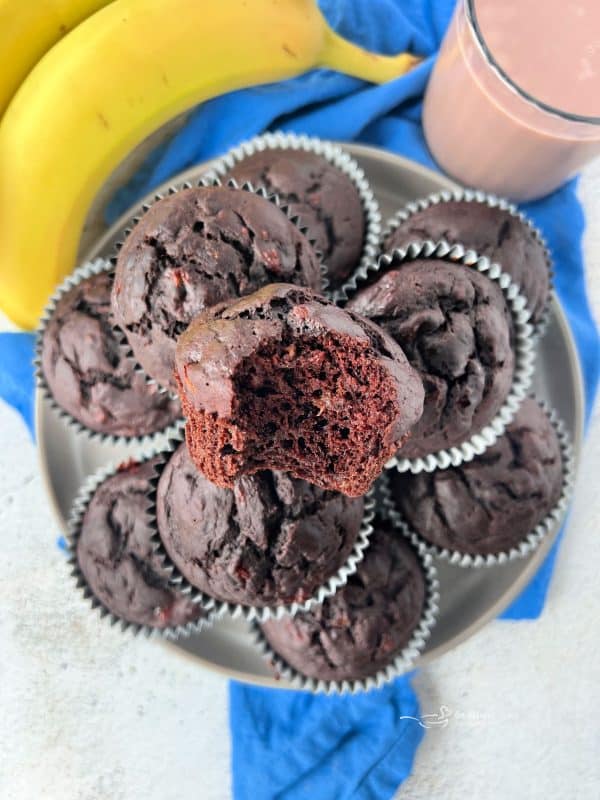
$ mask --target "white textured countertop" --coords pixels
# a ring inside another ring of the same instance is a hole
[[[125,637],[86,612],[70,584],[64,557],[54,544],[59,533],[45,500],[33,445],[17,414],[0,402],[0,530],[3,542],[0,570],[0,794],[1,800],[226,800],[229,796],[229,743],[226,681],[189,663],[155,642]],[[544,615],[535,622],[493,622],[471,640],[420,672],[414,682],[425,714],[437,712],[443,703],[453,713],[446,728],[429,730],[418,752],[414,772],[397,795],[412,800],[461,800],[475,795],[479,800],[561,798],[589,800],[597,796],[600,783],[600,656],[599,570],[600,495],[597,478],[600,467],[600,409],[596,411],[586,445],[568,534],[562,546]],[[596,315],[600,319],[600,161],[586,172],[580,188],[589,223],[585,244],[590,292]]]

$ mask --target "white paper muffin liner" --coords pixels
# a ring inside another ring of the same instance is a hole
[[[408,459],[396,454],[387,464],[385,468],[395,468],[402,472],[409,471],[415,473],[456,466],[481,454],[498,439],[512,420],[529,390],[534,370],[535,350],[531,326],[528,321],[530,316],[526,301],[508,275],[501,270],[499,265],[459,244],[450,245],[443,240],[436,242],[427,240],[410,243],[406,249],[398,248],[387,254],[358,271],[342,289],[344,299],[348,300],[375,274],[391,265],[420,259],[438,259],[463,264],[477,270],[498,283],[503,292],[513,320],[515,364],[512,385],[505,402],[489,424],[460,444],[446,449],[442,449],[422,457]]]
[[[136,635],[142,633],[147,637],[162,637],[174,640],[198,633],[205,627],[211,625],[214,619],[214,614],[204,609],[205,617],[183,625],[160,628],[128,621],[112,612],[91,590],[77,560],[77,545],[84,517],[89,504],[99,486],[118,471],[118,465],[110,464],[103,467],[93,474],[88,476],[82,485],[72,505],[68,521],[67,541],[69,553],[69,564],[72,577],[77,587],[92,609],[97,610],[101,618],[108,617],[111,626],[117,625],[124,631],[129,631]],[[144,463],[157,455],[156,450],[142,458],[135,459],[136,463]],[[151,504],[149,499],[146,513],[147,515]]]
[[[158,192],[147,197],[132,209],[130,217],[124,223],[122,239],[116,242],[114,247],[115,251],[110,258],[110,264],[115,269],[119,253],[127,238],[146,213],[158,202],[166,197],[177,193],[183,190],[198,187],[225,186],[256,194],[277,206],[306,238],[314,251],[320,266],[321,276],[321,290],[326,293],[328,288],[327,269],[316,243],[309,235],[308,229],[300,223],[298,216],[294,215],[288,205],[280,201],[277,195],[271,194],[261,187],[255,188],[249,183],[245,183],[241,186],[233,179],[222,180],[215,170],[211,170],[195,182],[186,181],[171,184],[165,192]],[[113,327],[115,334],[127,355],[133,361],[135,370],[144,376],[148,384],[157,386],[160,391],[169,393],[172,397],[176,397],[175,393],[171,392],[148,374],[137,360],[127,338],[127,334],[116,322]]]
[[[365,222],[365,229],[362,254],[356,267],[359,268],[378,255],[382,220],[379,206],[365,173],[352,156],[336,143],[318,138],[277,131],[260,135],[248,140],[233,148],[215,164],[209,173],[223,177],[238,164],[255,153],[267,150],[298,150],[314,154],[322,158],[348,177],[357,190],[363,210]],[[328,294],[335,300],[336,291],[332,289]]]
[[[190,583],[173,562],[163,544],[157,524],[156,492],[160,478],[164,469],[174,452],[185,439],[184,432],[180,433],[170,441],[168,448],[161,453],[163,459],[156,465],[156,476],[152,481],[150,517],[154,531],[152,539],[156,552],[162,560],[163,566],[171,573],[171,582],[179,587],[183,593],[187,593],[206,610],[215,612],[215,616],[220,617],[226,614],[234,618],[242,618],[249,621],[256,620],[263,622],[269,619],[279,619],[285,616],[293,616],[299,612],[308,610],[336,592],[356,570],[366,551],[373,528],[372,523],[375,512],[375,505],[372,490],[365,495],[363,518],[358,535],[352,550],[345,563],[305,601],[262,607],[218,600]]]
[[[417,538],[423,546],[431,555],[460,567],[475,568],[496,566],[528,556],[535,551],[546,537],[562,519],[571,499],[575,478],[575,462],[570,438],[563,423],[555,412],[545,402],[537,401],[547,415],[556,432],[560,445],[563,476],[561,494],[555,506],[544,518],[520,543],[509,550],[487,555],[471,554],[434,545],[427,541],[417,532],[411,529],[407,521],[395,503],[387,474],[382,477],[380,491],[381,502],[385,516],[396,524],[403,525],[411,535]]]
[[[168,394],[171,399],[178,399],[176,392],[170,391],[148,374],[137,360],[125,333],[116,323],[113,323],[113,333],[125,355],[132,363],[134,371],[143,377],[146,383],[150,386],[155,386],[157,390],[160,394]]]
[[[354,694],[379,688],[390,681],[412,669],[426,645],[439,614],[439,583],[433,558],[420,539],[410,532],[402,522],[390,518],[389,522],[398,529],[399,535],[405,536],[417,552],[421,562],[426,582],[426,597],[422,616],[408,643],[396,657],[385,667],[380,669],[371,676],[363,679],[336,681],[319,679],[308,677],[290,665],[271,646],[257,623],[253,623],[252,630],[253,640],[263,657],[274,670],[277,676],[290,682],[293,687],[301,690],[330,695],[335,694]]]
[[[495,195],[476,190],[464,189],[459,189],[452,191],[444,191],[433,193],[424,198],[409,203],[395,213],[385,224],[381,237],[380,251],[384,253],[384,243],[391,233],[415,214],[435,205],[453,201],[460,202],[472,202],[484,204],[491,208],[497,208],[509,214],[517,219],[530,230],[534,238],[543,249],[548,270],[549,280],[549,289],[545,308],[540,319],[533,327],[533,335],[535,339],[543,335],[548,325],[550,314],[550,304],[553,291],[553,282],[554,274],[553,263],[549,248],[546,241],[541,232],[528,217],[513,204],[506,200]]]
[[[103,272],[114,274],[114,266],[108,261],[99,257],[93,261],[85,263],[73,271],[56,290],[47,305],[41,318],[36,335],[34,363],[36,382],[44,400],[65,423],[78,434],[101,443],[112,445],[133,443],[143,446],[152,445],[160,437],[175,435],[185,425],[183,417],[177,419],[165,426],[149,433],[130,436],[104,433],[88,427],[57,403],[44,375],[42,363],[43,340],[46,327],[52,318],[59,300],[81,282]],[[135,363],[127,347],[123,345],[122,339],[113,326],[113,331],[121,349],[123,358],[131,361],[131,365],[135,370]]]

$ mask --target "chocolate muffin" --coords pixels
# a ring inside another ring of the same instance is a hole
[[[514,356],[511,344],[512,321],[504,296],[498,284],[471,267],[435,259],[421,259],[395,264],[373,278],[373,283],[360,289],[347,305],[345,309],[365,315],[385,329],[403,349],[410,363],[420,373],[425,389],[424,413],[413,429],[411,437],[399,450],[399,457],[416,458],[460,444],[489,424],[504,403],[511,388],[514,368]]]
[[[260,607],[304,602],[345,563],[355,544],[362,522],[364,503],[363,498],[351,499],[338,493],[325,491],[281,472],[265,471],[238,479],[231,490],[217,487],[201,475],[192,462],[184,442],[173,454],[162,472],[157,491],[157,520],[160,537],[171,560],[192,585],[220,601]]]
[[[347,175],[324,158],[314,153],[300,150],[274,148],[254,153],[235,165],[228,174],[239,183],[249,182],[256,187],[263,187],[280,198],[308,229],[308,234],[322,254],[327,267],[330,285],[335,288],[345,281],[360,262],[365,239],[365,215],[357,187]]]
[[[154,474],[155,459],[139,464],[129,464],[103,482],[96,490],[84,515],[76,545],[77,562],[90,590],[100,602],[116,616],[131,623],[159,628],[184,626],[205,616],[201,608],[169,584],[168,574],[155,553],[151,541],[152,530],[147,515],[148,505],[149,481]]]
[[[147,435],[163,429],[181,415],[179,402],[160,392],[156,386],[148,384],[143,375],[136,372],[132,361],[126,357],[113,332],[110,311],[112,276],[106,272],[101,272],[82,281],[63,295],[56,304],[54,312],[43,331],[41,346],[41,369],[48,388],[56,404],[86,427],[101,434],[127,437]]]
[[[338,307],[313,292],[286,284],[273,284],[229,306],[217,306],[195,319],[177,343],[176,378],[187,424],[186,435],[193,462],[207,478],[223,488],[232,488],[237,478],[266,468],[284,471],[324,488],[355,496],[364,495],[390,457],[404,441],[422,412],[423,390],[418,374],[411,368],[399,346],[373,323]]]
[[[384,244],[384,250],[388,252],[397,247],[406,247],[411,241],[427,239],[444,239],[451,244],[460,243],[495,262],[499,263],[504,271],[509,274],[527,300],[533,324],[538,324],[549,301],[550,275],[546,250],[529,226],[508,211],[497,207],[491,207],[484,202],[461,200],[436,203],[415,213],[390,233]]]
[[[112,299],[115,319],[126,335],[136,357],[147,373],[163,386],[174,389],[173,370],[176,338],[203,309],[221,302],[236,299],[274,281],[286,281],[320,290],[322,280],[319,262],[309,242],[279,208],[264,198],[246,191],[223,187],[196,187],[168,196],[151,207],[127,238],[118,258]]]
[[[534,399],[526,399],[514,420],[501,438],[481,455],[459,466],[429,473],[409,474],[389,473],[395,504],[411,528],[429,543],[443,549],[477,555],[499,554],[519,545],[556,505],[562,493],[563,467],[560,445],[556,432],[547,415]]]
[[[370,545],[355,574],[348,579],[348,583],[320,605],[289,618],[268,621],[261,626],[264,635],[271,646],[289,665],[307,677],[329,681],[362,680],[374,674],[392,662],[408,644],[423,615],[426,599],[426,581],[418,555],[405,539],[387,523],[377,521]]]

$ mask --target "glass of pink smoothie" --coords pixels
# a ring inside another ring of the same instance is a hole
[[[425,137],[435,159],[446,172],[463,184],[521,200],[536,198],[550,192],[600,153],[600,0],[459,0],[426,91],[423,114]]]

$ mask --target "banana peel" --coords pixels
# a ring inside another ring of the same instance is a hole
[[[293,77],[315,67],[327,67],[373,82],[384,82],[406,72],[417,61],[412,55],[384,56],[370,53],[338,36],[329,26],[312,0],[154,0],[116,0],[81,23],[53,47],[33,69],[13,99],[0,125],[0,308],[21,327],[34,327],[56,283],[72,270],[85,217],[96,193],[118,164],[138,143],[168,120],[207,99],[235,89]]]
[[[0,0],[0,52],[1,56],[0,83],[0,118],[11,99],[32,68],[49,48],[86,18],[107,4],[111,0]]]

